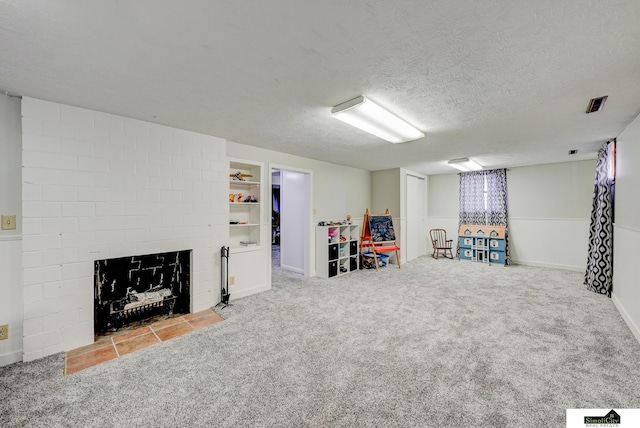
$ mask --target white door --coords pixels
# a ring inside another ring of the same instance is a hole
[[[305,274],[305,256],[308,252],[305,236],[308,226],[308,202],[309,194],[307,174],[293,171],[281,170],[280,207],[280,247],[281,267],[298,273]]]
[[[426,253],[426,235],[424,215],[424,203],[425,181],[423,178],[410,175],[407,175],[406,192],[406,203],[407,207],[406,224],[407,229],[406,240],[406,260],[409,261],[418,257]]]

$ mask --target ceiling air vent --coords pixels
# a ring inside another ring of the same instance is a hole
[[[594,98],[590,100],[588,107],[586,111],[587,114],[595,112],[600,111],[603,109],[605,102],[608,97],[609,96],[601,96],[603,97]]]
[[[570,155],[574,155],[578,153],[578,150],[576,149],[571,149],[573,150],[569,150],[568,153]]]

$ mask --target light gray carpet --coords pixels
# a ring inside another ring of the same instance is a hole
[[[62,354],[33,362],[0,368],[0,427],[89,427],[280,426],[565,427],[565,408],[640,408],[640,346],[617,312],[611,300],[584,290],[581,273],[521,266],[501,267],[424,257],[397,268],[394,264],[379,271],[362,271],[329,280],[302,277],[275,268],[274,290],[234,301],[232,306],[220,311],[226,321],[66,377],[62,376]]]

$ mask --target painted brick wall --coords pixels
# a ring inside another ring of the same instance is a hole
[[[219,249],[227,239],[228,212],[226,204],[228,177],[225,140],[209,136],[103,113],[24,97],[22,101],[23,163],[22,181],[23,201],[23,295],[24,303],[23,348],[24,362],[93,343],[93,260],[192,249],[192,311],[199,311],[219,302]]]

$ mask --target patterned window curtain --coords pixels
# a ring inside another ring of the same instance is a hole
[[[459,196],[460,206],[460,224],[485,224],[484,187],[484,171],[477,172],[468,172],[460,174],[460,192]]]
[[[466,224],[483,224],[507,227],[507,219],[508,215],[506,169],[495,169],[486,171],[466,172],[460,174],[460,193],[459,198],[460,204],[459,225]],[[507,266],[512,264],[508,242],[508,227],[505,238],[505,253]],[[457,249],[457,258],[460,254],[459,243]]]
[[[591,216],[587,266],[585,274],[584,284],[588,290],[611,297],[613,272],[613,210],[615,146],[615,141],[604,143],[599,151],[596,166],[594,189]]]
[[[460,173],[459,207],[460,211],[459,218],[459,226],[463,224],[484,224],[486,216],[484,202],[484,174],[481,170],[477,172],[470,172]],[[460,247],[457,242],[456,258],[460,256]]]
[[[487,219],[486,224],[496,226],[505,226],[505,265],[512,265],[509,247],[508,213],[507,192],[507,184],[506,169],[496,169],[494,170],[485,171],[485,175],[487,186]]]

